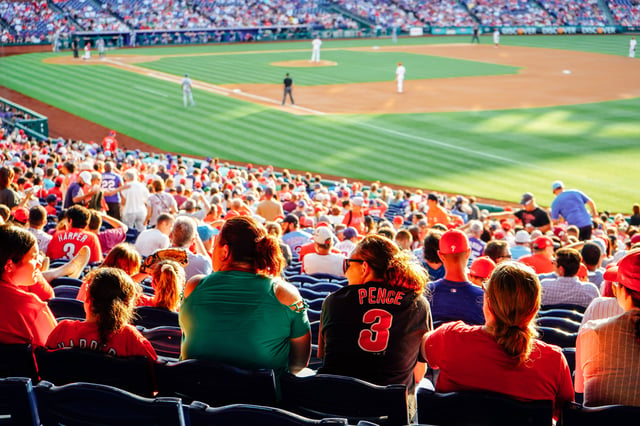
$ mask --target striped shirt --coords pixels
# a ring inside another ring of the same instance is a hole
[[[581,323],[581,330],[588,321],[604,319],[610,318],[622,314],[623,310],[618,303],[617,299],[614,297],[597,297],[591,302],[584,313]]]
[[[599,290],[594,284],[586,282],[582,282],[576,276],[572,277],[560,277],[541,280],[542,292],[542,306],[561,304],[572,304],[584,306],[586,308],[591,302],[595,298],[600,296]]]
[[[640,406],[640,345],[635,334],[635,322],[640,321],[640,309],[635,308],[613,318],[594,321],[585,324],[577,339],[575,388],[576,392],[584,391],[584,404],[588,406],[599,406],[617,404]]]

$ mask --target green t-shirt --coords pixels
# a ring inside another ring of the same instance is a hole
[[[179,319],[183,334],[181,349],[181,359],[203,359],[212,360],[247,369],[269,368],[281,372],[287,370],[290,348],[289,339],[301,337],[311,331],[306,311],[298,312],[282,304],[275,296],[275,279],[247,272],[231,271],[214,273],[202,279],[180,308]]]

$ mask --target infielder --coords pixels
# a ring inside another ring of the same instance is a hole
[[[187,102],[189,102],[189,105],[193,107],[195,104],[192,93],[192,83],[189,77],[189,74],[186,74],[181,83],[183,94],[183,102],[185,109],[187,106]]]
[[[634,36],[632,36],[629,45],[629,57],[631,58],[635,58],[635,52],[637,44],[637,41],[636,41]]]
[[[494,31],[493,33],[493,37],[494,47],[497,48],[499,44],[500,40],[500,33],[497,27]]]
[[[105,43],[104,39],[100,37],[100,38],[97,39],[96,44],[97,49],[100,57],[104,57],[105,55]]]
[[[397,67],[396,70],[396,75],[397,89],[398,93],[403,93],[403,83],[405,76],[406,72],[406,68],[403,66],[401,62],[399,62]]]
[[[312,42],[312,55],[311,62],[320,62],[320,50],[322,43],[321,39],[317,35],[316,37]]]

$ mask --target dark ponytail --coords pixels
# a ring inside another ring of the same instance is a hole
[[[91,312],[96,316],[100,345],[106,345],[111,334],[118,331],[132,319],[133,314],[134,302],[138,295],[138,288],[131,278],[121,269],[113,268],[99,268],[93,275],[88,287],[88,297],[91,303]]]

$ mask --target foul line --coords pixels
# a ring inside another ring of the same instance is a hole
[[[255,100],[274,105],[280,105],[279,101],[270,98],[241,91],[227,88],[204,82],[197,80],[193,80],[193,87],[213,93],[225,96],[242,97]],[[181,78],[171,74],[157,71],[151,71],[145,68],[110,59],[103,60],[120,68],[124,69],[153,78],[169,82],[180,84]],[[289,107],[315,115],[326,115],[326,113],[297,105],[293,105]],[[145,90],[149,92],[159,94],[150,90]]]

